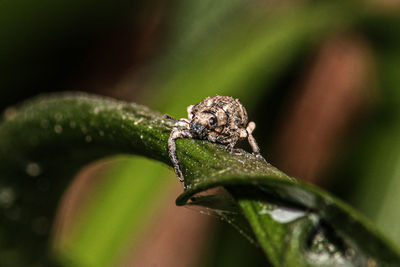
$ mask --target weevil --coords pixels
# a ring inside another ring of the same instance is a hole
[[[191,105],[187,107],[188,118],[177,119],[165,114],[165,118],[174,120],[175,124],[170,134],[168,141],[168,147],[169,155],[174,167],[176,173],[181,183],[184,177],[179,165],[179,162],[176,153],[176,140],[182,138],[198,139],[226,145],[229,152],[233,152],[237,142],[241,139],[247,138],[254,154],[259,158],[264,159],[261,155],[259,147],[255,139],[252,134],[256,126],[252,121],[248,122],[248,116],[245,108],[238,99],[228,96],[218,96],[208,97],[196,105]]]

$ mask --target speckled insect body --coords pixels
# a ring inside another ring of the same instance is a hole
[[[176,147],[175,140],[181,138],[188,138],[206,140],[216,143],[227,145],[227,149],[232,152],[235,145],[239,139],[247,138],[254,154],[261,158],[260,151],[255,139],[252,135],[255,126],[254,122],[248,122],[248,118],[246,110],[239,100],[228,96],[213,96],[205,99],[197,105],[192,105],[187,108],[188,115],[188,119],[182,119],[178,120],[166,115],[166,118],[172,119],[176,122],[168,141],[168,148],[170,157],[180,181],[183,181],[183,175],[180,169],[178,160],[176,156]]]

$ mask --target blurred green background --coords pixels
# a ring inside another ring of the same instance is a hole
[[[37,94],[58,91],[85,91],[140,103],[175,117],[186,117],[186,107],[214,94],[230,95],[240,99],[257,125],[255,136],[267,160],[291,176],[322,186],[348,202],[367,216],[395,243],[400,246],[400,118],[400,6],[394,1],[240,1],[236,0],[204,1],[90,1],[6,0],[0,2],[0,112],[7,112],[7,107]],[[67,266],[222,266],[265,266],[264,255],[233,228],[202,209],[174,207],[174,199],[183,189],[172,171],[159,163],[136,157],[119,156],[89,165],[77,176],[63,198],[57,217],[52,227],[55,251]],[[19,262],[7,251],[0,254],[11,262]]]

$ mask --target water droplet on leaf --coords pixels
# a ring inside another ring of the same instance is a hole
[[[61,121],[63,117],[61,113],[56,113],[55,116],[54,115],[56,121]]]
[[[39,175],[40,175],[41,171],[41,167],[36,163],[29,163],[28,165],[27,163],[26,169],[26,173],[30,176],[35,177]]]
[[[5,207],[10,207],[13,203],[15,199],[15,194],[14,190],[10,187],[3,187],[5,188],[0,188],[0,205],[4,206]]]
[[[63,130],[61,125],[58,125],[58,124],[54,126],[54,129],[55,133],[59,134],[62,133],[62,129]]]
[[[274,220],[280,223],[289,223],[302,217],[306,216],[306,212],[302,210],[293,209],[284,207],[280,207],[272,208],[273,209],[266,207],[259,211],[259,214],[269,214],[273,220]]]
[[[6,120],[11,120],[15,118],[17,114],[17,110],[14,107],[10,107],[5,109],[4,114]]]

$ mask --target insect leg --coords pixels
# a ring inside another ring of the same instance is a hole
[[[167,114],[164,114],[163,118],[166,119],[172,120],[176,123],[175,126],[189,127],[187,126],[190,124],[189,120],[184,118],[180,119],[177,119]]]
[[[231,141],[227,146],[227,150],[231,153],[235,152],[234,151],[234,147],[236,144],[239,138],[237,137],[233,137]]]
[[[171,116],[167,114],[164,114],[163,118],[164,116],[164,119],[174,120],[172,121],[178,122],[179,120],[175,118],[174,118]]]
[[[188,130],[183,129],[179,129],[175,127],[174,127],[172,131],[168,140],[168,149],[170,158],[176,173],[180,181],[183,182],[183,174],[179,166],[179,162],[177,157],[176,154],[176,142],[175,144],[176,139],[185,138],[191,138],[192,136]]]
[[[260,158],[264,160],[265,162],[265,160],[260,153],[260,150],[258,145],[252,133],[254,130],[256,126],[254,122],[249,122],[249,123],[246,129],[248,136],[247,135],[248,141],[251,147],[253,152],[256,156],[258,158]]]

